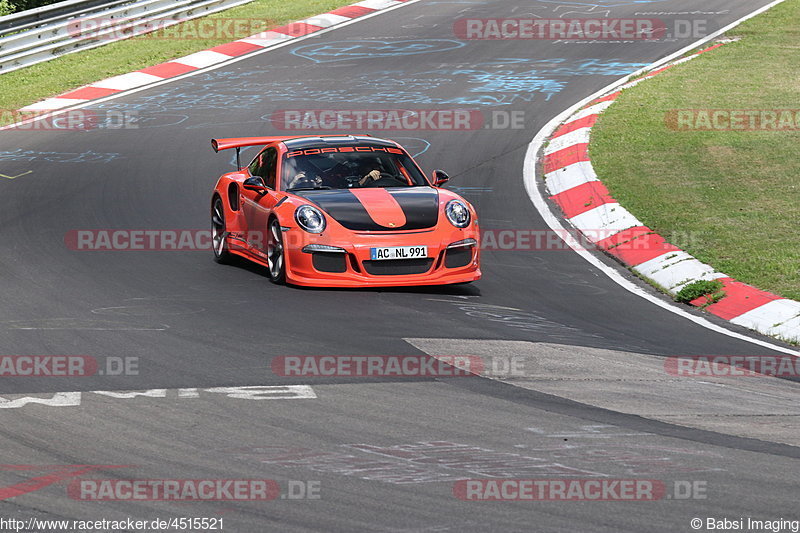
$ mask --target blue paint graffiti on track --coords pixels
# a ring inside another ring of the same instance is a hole
[[[290,52],[297,56],[319,63],[353,60],[376,59],[447,51],[463,47],[466,43],[460,41],[445,39],[415,39],[411,40],[380,41],[372,40],[353,40],[311,44],[295,48]]]
[[[42,161],[62,163],[108,163],[122,156],[118,153],[103,153],[95,152],[90,150],[85,152],[57,152],[18,149],[7,151],[0,151],[0,162],[5,161],[20,161],[27,162]]]
[[[541,97],[547,100],[564,89],[574,76],[622,76],[633,72],[645,65],[610,59],[584,59],[577,61],[559,58],[537,59],[509,57],[472,65],[456,65],[417,72],[396,69],[371,72],[347,78],[329,79],[325,70],[309,73],[309,78],[301,81],[285,81],[275,67],[236,72],[209,72],[159,93],[142,95],[132,102],[108,102],[109,107],[155,113],[175,113],[205,109],[216,110],[227,116],[235,109],[263,109],[262,114],[276,109],[268,104],[284,102],[294,104],[303,101],[330,104],[379,105],[427,105],[494,106],[530,102]]]

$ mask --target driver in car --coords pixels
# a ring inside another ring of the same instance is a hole
[[[361,163],[360,172],[363,176],[359,181],[359,186],[362,187],[368,186],[381,178],[381,174],[385,172],[379,159],[375,158],[371,161],[367,160]]]
[[[312,174],[306,171],[299,171],[292,179],[289,185],[289,189],[306,188],[318,188],[322,186],[322,180],[320,176]]]
[[[368,173],[363,177],[359,180],[359,184],[362,188],[367,184],[377,180],[381,178],[381,170],[374,169]]]
[[[302,188],[318,188],[322,186],[323,182],[321,177],[312,164],[299,158],[292,161],[293,169],[296,173],[289,182],[289,188],[293,189]]]
[[[322,171],[317,167],[307,162],[299,162],[294,164],[296,173],[290,182],[289,188],[342,188],[347,186],[347,182],[346,177],[349,172],[347,166],[339,163],[326,170]]]

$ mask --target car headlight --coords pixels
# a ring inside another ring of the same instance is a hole
[[[469,210],[465,204],[458,200],[452,200],[446,204],[445,213],[451,224],[458,228],[464,228],[468,226],[470,222],[470,214]]]
[[[318,234],[323,232],[326,226],[326,219],[320,210],[310,205],[301,205],[295,212],[295,218],[299,226],[304,230],[310,233]]]

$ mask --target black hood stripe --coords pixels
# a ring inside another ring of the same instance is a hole
[[[297,191],[298,195],[317,205],[346,228],[355,231],[393,231],[427,229],[435,226],[438,220],[438,192],[433,187],[410,187],[406,188],[390,188],[386,189],[400,206],[405,214],[406,222],[405,226],[393,228],[381,226],[374,221],[356,196],[349,189],[313,191]]]

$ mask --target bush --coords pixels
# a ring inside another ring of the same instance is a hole
[[[722,282],[716,280],[712,281],[701,280],[692,283],[686,286],[677,293],[675,300],[681,303],[687,303],[706,295],[707,304],[714,303],[726,295],[722,290],[724,286]]]
[[[12,0],[0,0],[0,16],[27,10],[56,3],[63,0]]]
[[[16,9],[14,5],[7,0],[0,0],[0,16],[8,15],[9,14],[14,13]]]

